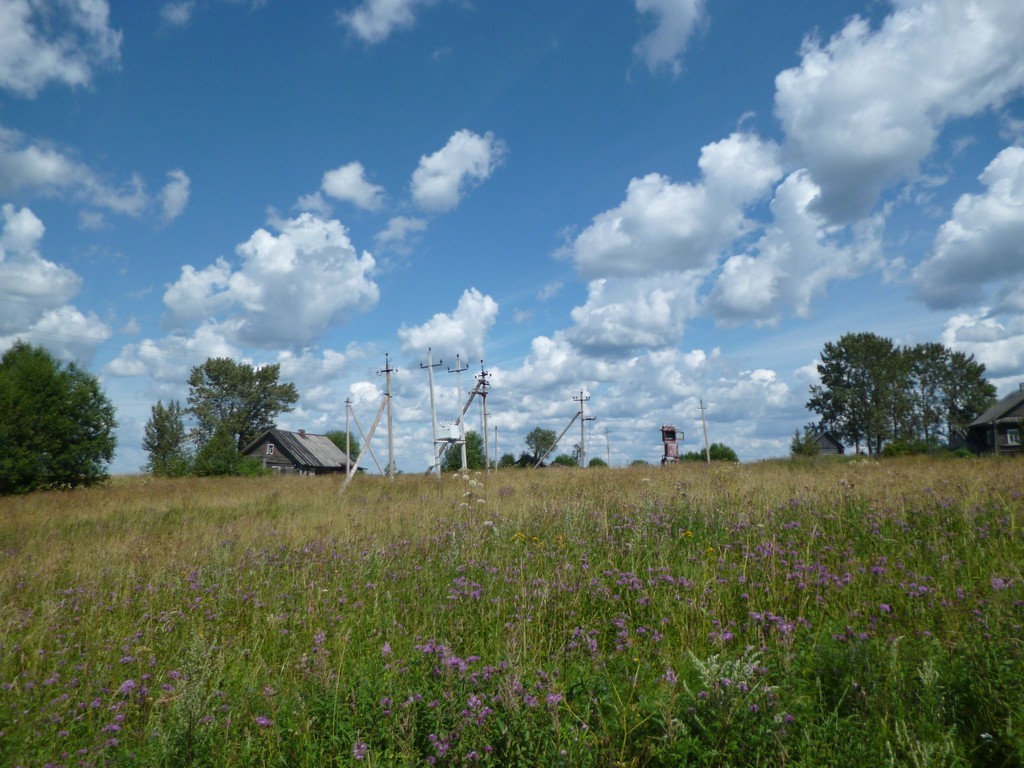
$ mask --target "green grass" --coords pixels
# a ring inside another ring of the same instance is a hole
[[[0,765],[312,766],[359,765],[775,766],[1024,765],[1024,545],[1024,462],[911,458],[876,462],[770,462],[762,464],[500,472],[449,477],[357,478],[343,496],[336,478],[181,479],[119,478],[104,488],[0,499]]]

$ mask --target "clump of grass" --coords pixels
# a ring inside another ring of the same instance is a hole
[[[1021,572],[1024,466],[1020,461],[943,461],[917,457],[879,463],[837,462],[459,474],[442,477],[358,478],[340,498],[336,478],[119,479],[106,488],[5,499],[0,526],[0,763],[7,765],[591,765],[1022,765],[1024,579]]]

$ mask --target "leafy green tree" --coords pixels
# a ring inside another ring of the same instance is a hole
[[[498,468],[506,468],[513,467],[516,462],[516,458],[513,454],[509,453],[505,453],[500,457],[498,464]]]
[[[909,363],[908,394],[913,416],[911,424],[913,434],[921,437],[925,443],[931,443],[936,440],[944,425],[944,382],[946,378],[949,361],[949,350],[941,344],[932,342],[915,346],[904,351]]]
[[[845,334],[837,343],[826,342],[818,368],[821,384],[812,386],[808,409],[821,415],[821,425],[858,447],[863,442],[867,444],[869,454],[880,454],[882,443],[897,433],[907,417],[908,405],[907,397],[909,372],[905,359],[890,339],[871,333]]]
[[[535,462],[549,451],[555,444],[557,440],[557,434],[552,430],[536,427],[531,432],[526,435],[525,442],[533,456]]]
[[[227,425],[223,425],[216,429],[211,437],[202,444],[197,453],[193,465],[193,473],[199,476],[225,476],[242,475],[247,476],[265,474],[270,471],[263,468],[258,460],[244,455],[237,450],[235,438]]]
[[[332,441],[342,452],[349,451],[349,458],[353,461],[358,459],[361,450],[359,440],[357,436],[344,430],[334,430],[326,433],[326,437]]]
[[[552,461],[552,465],[557,465],[569,467],[579,467],[578,458],[572,456],[572,455],[563,453],[556,456]]]
[[[821,416],[820,425],[859,447],[866,442],[870,454],[880,454],[885,442],[900,442],[902,450],[912,445],[915,451],[933,447],[956,430],[967,425],[995,400],[995,389],[984,377],[985,367],[969,356],[933,342],[899,349],[888,339],[869,333],[845,334],[838,342],[825,344],[818,369],[822,384],[812,386],[807,407]]]
[[[467,431],[465,435],[466,443],[466,457],[467,469],[476,470],[485,468],[485,456],[482,437],[475,431]],[[446,451],[442,460],[442,471],[456,471],[462,469],[462,454],[460,445],[451,444]]]
[[[996,387],[984,378],[985,368],[984,364],[975,361],[973,356],[957,351],[951,351],[948,358],[946,372],[942,386],[943,414],[946,420],[945,426],[947,438],[957,429],[963,429],[988,408],[996,402]]]
[[[603,467],[609,467],[608,463],[604,460],[598,457],[594,457],[588,461],[588,468]]]
[[[291,411],[299,396],[294,383],[279,383],[280,364],[269,365],[258,368],[226,358],[210,358],[200,366],[193,368],[189,379],[188,412],[196,421],[192,439],[201,447],[222,427],[235,438],[236,449],[240,450],[265,430],[275,427],[275,419],[280,413]]]
[[[160,400],[151,409],[151,416],[145,427],[142,447],[147,452],[149,459],[143,470],[157,476],[177,477],[188,474],[191,468],[191,458],[188,451],[186,431],[183,418],[183,411],[179,401],[171,400],[166,407]]]
[[[0,469],[0,494],[23,493],[39,489],[86,486],[105,480],[108,476],[107,467],[113,458],[116,445],[115,429],[117,425],[114,408],[103,392],[97,378],[74,363],[63,365],[44,349],[19,340],[0,358]]]
[[[711,443],[708,447],[708,455],[711,461],[739,462],[738,456],[732,448],[722,443]],[[705,451],[692,451],[684,454],[679,458],[685,461],[695,461],[699,462],[706,461]]]
[[[820,447],[816,441],[817,433],[813,425],[807,425],[801,430],[796,430],[791,441],[790,452],[791,456],[796,457],[811,457],[818,456],[820,452]]]

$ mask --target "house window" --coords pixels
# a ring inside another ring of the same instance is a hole
[[[273,443],[268,443],[266,447],[266,452],[269,456],[270,455],[274,454],[275,450],[275,447]]]
[[[1007,441],[1009,445],[1019,446],[1021,443],[1020,429],[1016,428],[1012,428],[1007,430]]]

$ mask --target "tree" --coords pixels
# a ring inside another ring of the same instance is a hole
[[[511,453],[505,453],[500,457],[498,464],[498,468],[507,468],[515,466],[516,461],[516,457]]]
[[[485,465],[485,456],[482,437],[475,431],[467,431],[465,435],[466,445],[466,468],[472,470],[483,469]],[[462,455],[461,446],[454,444],[450,444],[446,451],[442,461],[442,471],[456,471],[462,469]]]
[[[535,462],[551,450],[557,441],[557,434],[552,430],[536,427],[525,437],[525,443],[534,457]]]
[[[821,416],[820,427],[832,430],[859,448],[862,441],[866,442],[870,454],[881,454],[884,442],[892,441],[928,448],[968,424],[995,400],[995,389],[983,376],[985,367],[969,356],[932,342],[898,349],[890,340],[868,333],[844,335],[836,344],[826,342],[818,369],[822,384],[812,386],[807,407]]]
[[[608,463],[604,460],[598,457],[594,457],[588,461],[588,468],[609,467]]]
[[[63,366],[45,349],[19,341],[5,353],[0,361],[0,477],[0,494],[23,493],[38,489],[84,486],[92,485],[108,478],[107,467],[113,458],[116,445],[115,429],[117,425],[114,408],[103,392],[96,377],[73,363]]]
[[[237,450],[234,436],[226,425],[221,425],[214,433],[199,449],[194,459],[193,472],[199,476],[209,476],[256,475],[265,474],[271,471],[264,468],[258,460],[244,455]]]
[[[964,428],[988,408],[996,402],[996,387],[984,378],[985,365],[975,361],[973,355],[966,355],[962,352],[954,351],[949,354],[945,375],[942,385],[943,414],[946,420],[945,424],[947,437],[953,434],[955,430]]]
[[[142,447],[147,452],[149,459],[143,470],[157,476],[177,477],[189,474],[191,461],[187,447],[187,436],[183,418],[183,411],[179,401],[172,400],[166,407],[160,400],[151,408],[151,416],[145,427]]]
[[[821,416],[821,425],[859,447],[865,441],[870,455],[879,453],[883,442],[898,432],[908,413],[908,405],[906,396],[909,373],[906,360],[890,339],[871,333],[845,334],[837,343],[826,342],[817,367],[822,384],[811,386],[811,397],[806,406]]]
[[[222,427],[235,438],[236,449],[240,450],[262,432],[275,426],[275,419],[280,413],[291,411],[299,396],[293,383],[279,383],[280,365],[276,364],[258,368],[226,358],[209,358],[203,365],[193,368],[189,379],[188,412],[197,420],[192,437],[200,447]]]
[[[564,453],[557,455],[550,464],[555,465],[578,468],[579,464],[578,458],[574,457],[569,454]]]
[[[791,441],[790,452],[792,457],[811,457],[818,456],[820,452],[820,448],[816,440],[818,434],[813,425],[808,425],[803,428],[802,434],[800,430],[796,430]]]
[[[349,451],[349,458],[353,461],[357,460],[360,454],[360,444],[357,436],[342,430],[334,430],[326,433],[326,437],[332,441],[342,452]]]

